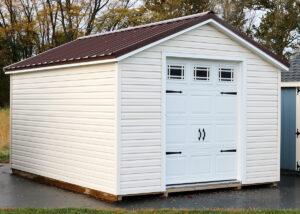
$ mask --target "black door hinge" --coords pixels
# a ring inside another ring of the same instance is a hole
[[[237,92],[221,92],[222,96],[224,94],[233,95],[237,95]]]
[[[299,129],[297,129],[295,134],[296,136],[297,139],[300,134]]]
[[[170,90],[166,90],[166,93],[180,93],[181,95],[182,91]]]
[[[166,152],[166,155],[178,154],[182,154],[182,152],[180,151],[178,152]]]
[[[220,150],[220,152],[236,152],[236,149],[230,149],[228,150]]]

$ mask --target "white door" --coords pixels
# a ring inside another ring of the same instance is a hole
[[[166,184],[176,184],[200,182],[204,182],[236,179],[237,173],[237,154],[236,156],[237,129],[236,125],[237,121],[237,69],[236,64],[207,61],[177,60],[168,60],[167,67],[166,104]]]

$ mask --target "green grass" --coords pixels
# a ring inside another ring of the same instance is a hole
[[[142,210],[128,211],[119,209],[111,210],[103,210],[83,209],[67,208],[65,209],[4,209],[0,210],[0,214],[38,214],[110,214],[114,213],[123,214],[139,214],[137,213],[146,214],[202,214],[228,214],[232,213],[239,214],[237,213],[250,214],[258,213],[261,214],[280,214],[278,213],[293,214],[300,213],[300,210],[251,210],[253,209],[245,210],[240,210],[236,209],[224,210],[223,209],[217,210],[182,210],[169,209],[147,210]]]
[[[10,153],[8,148],[4,148],[6,149],[0,149],[0,163],[8,163],[9,161]]]

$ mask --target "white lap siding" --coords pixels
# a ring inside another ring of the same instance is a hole
[[[121,106],[120,167],[120,194],[127,194],[164,191],[164,173],[162,147],[163,138],[162,115],[163,110],[162,101],[162,56],[162,52],[172,52],[213,56],[219,56],[244,57],[247,71],[246,80],[243,86],[246,90],[245,123],[246,131],[243,145],[244,149],[242,171],[242,179],[245,184],[274,181],[279,180],[279,156],[278,125],[279,121],[278,114],[279,87],[280,75],[277,69],[250,51],[209,25],[205,25],[138,53],[120,62]]]
[[[12,75],[11,79],[12,143],[12,168],[36,174],[93,189],[115,194],[117,185],[116,172],[116,83],[116,64],[111,64],[98,65],[72,68]]]

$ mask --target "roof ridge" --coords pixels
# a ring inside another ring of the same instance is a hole
[[[209,14],[216,14],[212,11],[205,11],[207,12],[198,13],[181,17],[174,18],[151,23],[146,24],[142,25],[135,26],[133,27],[129,27],[121,29],[110,31],[94,34],[92,35],[84,36],[77,38],[78,40],[91,38],[94,37],[111,34],[119,32],[127,31],[141,28],[153,26],[173,22],[199,17]]]

